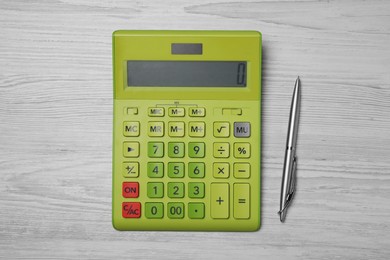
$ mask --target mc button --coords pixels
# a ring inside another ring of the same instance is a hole
[[[128,122],[124,122],[123,127],[123,132],[124,136],[129,137],[135,137],[139,136],[140,132],[139,127],[139,122],[138,122],[126,121]]]

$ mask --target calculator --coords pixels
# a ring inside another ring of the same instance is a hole
[[[255,231],[260,228],[261,176],[261,59],[262,41],[261,34],[256,31],[141,31],[121,30],[113,32],[113,81],[114,93],[113,128],[112,219],[114,228],[118,230],[170,230],[193,231]]]

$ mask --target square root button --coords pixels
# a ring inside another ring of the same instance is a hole
[[[237,137],[250,137],[250,123],[248,122],[234,122],[234,136]]]

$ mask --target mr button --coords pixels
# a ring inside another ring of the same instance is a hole
[[[250,137],[250,123],[248,122],[234,122],[234,136],[237,137]]]

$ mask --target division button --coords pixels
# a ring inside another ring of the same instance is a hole
[[[218,142],[213,144],[213,156],[216,158],[228,158],[230,154],[229,150],[230,148],[230,147],[229,143],[222,143]]]
[[[227,183],[211,183],[210,191],[211,203],[210,208],[211,206],[211,217],[215,219],[225,219],[229,218],[229,184]]]

